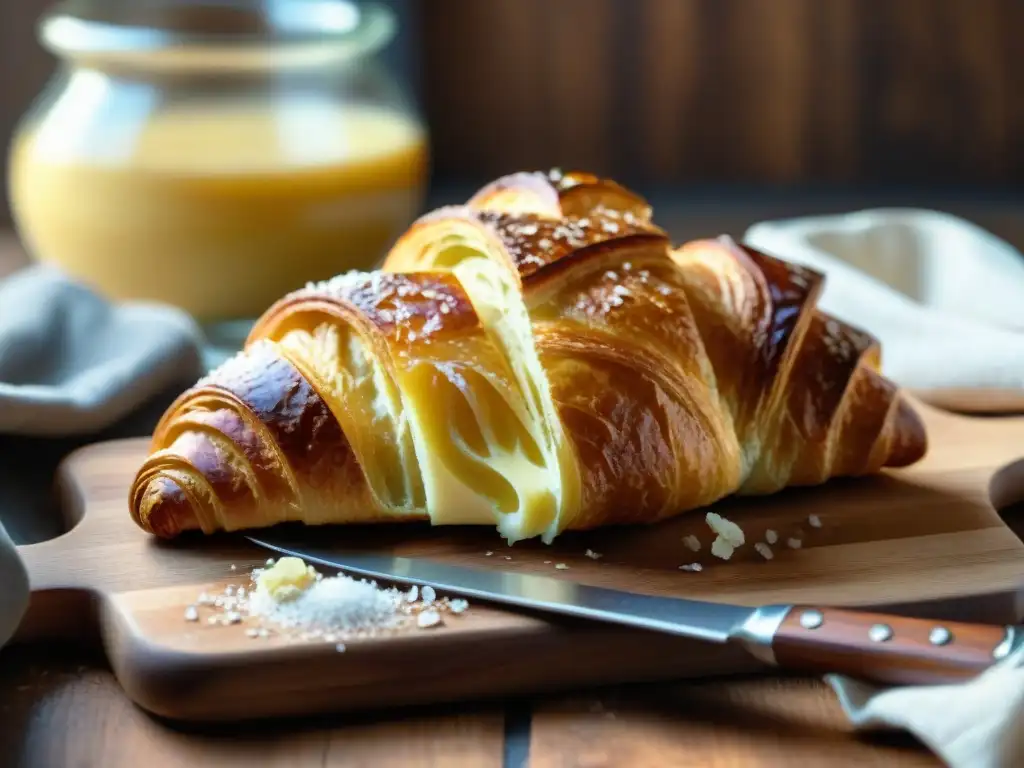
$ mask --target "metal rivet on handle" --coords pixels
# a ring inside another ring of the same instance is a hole
[[[1016,631],[1013,626],[1008,626],[1003,641],[994,649],[992,654],[995,659],[1000,660],[1008,656],[1014,645]]]
[[[820,611],[814,610],[803,611],[800,617],[800,623],[803,628],[811,630],[819,628],[824,622],[824,616]]]
[[[868,634],[869,638],[872,642],[885,642],[891,639],[893,635],[892,628],[885,624],[876,624],[871,627]]]
[[[940,646],[945,645],[952,641],[953,637],[951,631],[944,627],[940,626],[931,629],[929,636],[929,642],[933,645]]]

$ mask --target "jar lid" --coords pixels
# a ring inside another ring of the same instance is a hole
[[[40,24],[40,39],[51,52],[67,57],[112,56],[176,49],[202,49],[207,55],[214,51],[237,53],[243,51],[291,48],[329,47],[334,58],[355,58],[371,54],[390,41],[395,32],[395,17],[389,8],[375,3],[357,3],[350,0],[266,0],[256,3],[239,0],[64,0],[44,16]]]

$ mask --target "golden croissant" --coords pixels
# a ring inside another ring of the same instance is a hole
[[[873,338],[815,309],[823,277],[724,238],[691,242],[675,250],[642,198],[613,182],[584,174],[514,174],[485,186],[464,206],[442,208],[420,218],[394,245],[380,271],[348,273],[284,296],[257,321],[243,351],[180,396],[159,423],[130,493],[131,515],[142,528],[159,536],[263,527],[289,521],[317,524],[401,521],[494,525],[508,542],[613,524],[649,523],[705,506],[730,494],[759,494],[912,464],[927,450],[923,424],[894,384],[880,375],[880,348]]]

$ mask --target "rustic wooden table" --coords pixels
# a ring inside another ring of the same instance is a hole
[[[127,701],[101,656],[91,649],[9,647],[0,652],[0,758],[2,765],[53,768],[64,766],[136,766],[142,755],[157,768],[201,765],[444,766],[561,768],[571,766],[656,766],[936,765],[940,762],[911,738],[900,734],[866,737],[852,734],[832,693],[818,680],[789,677],[746,677],[631,687],[530,700],[323,719],[312,722],[185,728],[151,718]],[[771,217],[848,210],[875,204],[914,205],[914,196],[888,193],[884,196],[796,196],[732,198],[726,206],[720,196],[674,196],[656,204],[661,218],[677,239],[728,232],[739,235],[749,223]],[[54,466],[77,442],[0,439],[0,516],[18,541],[33,541],[55,535],[57,523],[48,506],[48,487]],[[1024,249],[1024,201],[973,197],[929,200],[928,205],[966,216]],[[0,235],[0,278],[27,261],[12,235]],[[101,436],[143,434],[164,404],[157,401],[149,412]]]

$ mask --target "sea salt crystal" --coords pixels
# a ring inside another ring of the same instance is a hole
[[[340,575],[318,579],[292,601],[280,602],[261,588],[254,589],[249,598],[249,613],[284,627],[305,627],[337,634],[354,631],[393,627],[400,621],[399,607],[404,603],[407,594],[396,589],[382,589],[367,581]]]
[[[417,626],[421,628],[430,628],[438,626],[443,622],[440,613],[436,610],[430,609],[420,613],[417,617]]]
[[[703,570],[703,566],[699,563],[693,563],[679,566],[679,570],[691,572],[700,572]]]
[[[811,527],[818,529],[822,528],[822,522],[819,516],[815,514],[811,514],[808,518],[808,522]]]
[[[570,569],[568,565],[564,563],[559,563],[555,564],[555,569],[560,570],[565,570]]]
[[[685,546],[690,550],[694,552],[700,552],[701,546],[699,539],[694,535],[687,535],[683,540]]]
[[[436,594],[435,589],[428,585],[429,586],[424,586],[421,590],[421,596],[423,602],[428,604],[433,602],[436,598]]]
[[[343,653],[346,651],[346,647],[344,643],[339,643],[335,645],[335,647],[336,652]]]
[[[755,549],[764,559],[769,560],[773,559],[773,552],[767,544],[763,542],[757,542],[754,546]]]
[[[415,603],[419,596],[419,589],[417,585],[413,585],[405,596],[405,600],[410,603]]]
[[[452,613],[459,614],[463,613],[469,608],[469,604],[467,600],[459,598],[450,601],[449,607]]]
[[[765,541],[769,544],[774,545],[778,540],[778,536],[777,532],[772,529],[768,529],[765,533]]]
[[[595,560],[600,559],[603,555],[592,550],[588,548],[585,553],[585,556],[591,559]]]
[[[195,605],[190,605],[185,609],[184,616],[185,620],[189,622],[194,622],[198,621],[199,617],[198,611]]]
[[[797,538],[789,538],[787,541],[787,546],[792,549],[800,549],[802,546],[802,541]]]

